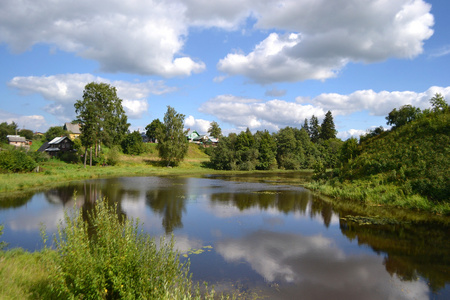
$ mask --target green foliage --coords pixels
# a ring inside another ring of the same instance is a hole
[[[53,126],[55,127],[50,127],[45,134],[45,137],[46,141],[50,141],[57,137],[68,136],[68,132],[65,130],[64,130],[62,126]]]
[[[147,137],[152,141],[150,142],[155,142],[157,138],[157,133],[159,129],[157,128],[161,128],[163,127],[163,123],[158,119],[155,119],[149,124],[144,128],[147,130],[146,133]]]
[[[340,161],[343,163],[347,163],[351,160],[355,158],[359,155],[360,149],[359,151],[358,141],[355,137],[351,137],[344,142],[341,148],[340,157]]]
[[[387,122],[388,125],[392,125],[395,129],[396,128],[400,127],[414,120],[418,119],[421,114],[421,112],[419,108],[414,107],[410,105],[403,105],[398,111],[395,107],[386,118]]]
[[[173,238],[167,243],[163,238],[158,245],[152,238],[139,229],[138,221],[130,220],[121,220],[116,206],[109,206],[105,200],[98,200],[95,205],[95,212],[84,214],[79,209],[72,214],[65,212],[64,225],[58,225],[58,233],[54,241],[57,253],[55,268],[51,269],[52,288],[62,299],[191,299],[192,284],[188,265],[179,263],[179,255],[174,249],[174,242]]]
[[[81,158],[79,154],[77,152],[69,151],[64,151],[59,154],[58,157],[60,160],[65,162],[70,163],[76,164],[81,162]]]
[[[222,136],[222,132],[221,128],[220,128],[218,123],[214,121],[212,121],[208,130],[208,133],[212,136],[216,138],[220,138]]]
[[[125,154],[134,155],[139,155],[143,153],[144,151],[144,144],[142,140],[142,138],[139,132],[138,131],[134,131],[134,132],[127,135],[126,135],[121,144],[122,146],[123,151]]]
[[[28,155],[37,163],[45,162],[49,160],[50,158],[50,157],[47,152],[31,151],[27,153],[29,154]]]
[[[18,150],[9,150],[7,151],[0,151],[0,170],[7,172],[29,172],[35,169],[37,165],[35,161],[29,156],[25,152]]]
[[[319,140],[320,136],[321,128],[319,124],[318,119],[317,117],[313,115],[310,120],[309,130],[310,136],[310,138],[313,143],[317,143]]]
[[[319,138],[323,140],[335,139],[336,137],[337,131],[336,131],[331,111],[328,111],[325,115],[325,117],[321,125],[320,129]]]
[[[436,93],[435,96],[430,99],[430,102],[432,106],[432,111],[436,113],[448,111],[449,107],[444,98],[440,93]]]
[[[5,247],[6,249],[7,243],[3,241],[1,242],[0,243],[0,251],[2,251]],[[4,226],[4,225],[0,225],[0,239],[3,234]]]
[[[28,129],[22,129],[19,131],[19,135],[24,137],[28,140],[32,140],[34,135],[33,131],[32,131]]]
[[[122,105],[122,100],[117,95],[116,88],[105,83],[99,83],[91,82],[85,86],[83,93],[83,100],[77,100],[74,104],[78,120],[81,125],[81,140],[84,147],[89,147],[99,142],[108,146],[119,145],[123,139],[130,125],[127,121],[127,117]]]
[[[210,163],[213,168],[217,170],[231,170],[236,164],[235,151],[234,147],[235,139],[235,135],[230,134],[228,137],[223,137],[218,144],[214,149],[211,154]]]
[[[268,170],[277,168],[276,153],[276,149],[277,145],[274,139],[266,129],[263,133],[259,131],[255,134],[255,138],[257,141],[258,146],[259,144],[258,151],[259,154],[258,159],[257,169],[264,170]]]
[[[157,136],[158,142],[157,146],[160,158],[167,163],[167,166],[178,165],[184,158],[187,153],[188,147],[188,142],[186,136],[188,131],[183,131],[183,124],[185,116],[176,112],[174,108],[168,106],[167,112],[165,113],[163,126],[157,129]]]
[[[0,122],[0,143],[8,143],[7,135],[15,135],[18,128],[18,125],[14,122],[13,121],[10,125],[6,122],[2,122],[1,124]]]
[[[114,146],[110,148],[106,156],[106,161],[108,165],[114,166],[118,164],[120,160],[120,153],[119,146]]]
[[[373,176],[382,176],[383,180],[390,182],[400,187],[406,195],[413,194],[418,194],[438,202],[448,202],[450,193],[450,111],[431,113],[423,116],[417,120],[408,123],[392,131],[367,139],[361,145],[361,154],[347,163],[341,171],[341,180],[369,179]]]

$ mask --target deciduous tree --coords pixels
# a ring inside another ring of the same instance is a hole
[[[388,126],[389,125],[393,125],[394,129],[402,126],[418,118],[421,112],[420,109],[415,107],[411,105],[404,105],[397,110],[396,108],[393,109],[386,118]]]
[[[222,132],[221,128],[220,128],[218,123],[214,121],[212,121],[208,130],[209,135],[210,135],[216,138],[220,138],[222,136]]]
[[[125,112],[122,106],[122,101],[117,95],[116,88],[105,83],[99,83],[91,82],[85,86],[82,100],[77,100],[74,106],[77,114],[77,118],[81,125],[81,140],[84,147],[91,147],[99,143],[103,143],[108,146],[119,145],[123,139],[127,131],[129,126]]]
[[[154,119],[151,123],[146,126],[145,129],[147,130],[146,133],[147,137],[149,138],[151,142],[155,142],[156,140],[157,133],[158,129],[159,128],[163,126],[163,123],[158,119]]]
[[[158,141],[157,148],[159,152],[159,157],[163,160],[167,162],[167,166],[176,165],[181,161],[182,161],[187,153],[188,147],[188,142],[186,136],[188,132],[183,130],[183,126],[185,115],[176,112],[174,108],[168,106],[167,112],[165,113],[163,126],[159,127],[157,130],[157,137]]]

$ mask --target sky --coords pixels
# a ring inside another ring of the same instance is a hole
[[[267,130],[273,133],[286,126],[299,127],[314,114],[321,122],[327,110],[332,112],[339,139],[357,136],[380,125],[387,129],[385,116],[395,108],[408,104],[424,109],[430,107],[429,99],[438,93],[450,100],[450,17],[450,1],[441,0],[153,0],[0,0],[0,122],[15,122],[21,128],[44,132],[51,126],[60,126],[77,118],[73,104],[82,98],[84,87],[89,82],[104,82],[116,87],[129,121],[131,130],[145,131],[145,127],[157,118],[162,121],[168,105],[185,116],[185,127],[205,135],[212,121],[216,121],[225,135],[231,132]]]

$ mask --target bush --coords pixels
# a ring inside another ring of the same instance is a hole
[[[120,155],[119,146],[113,146],[109,151],[106,156],[107,156],[106,163],[107,161],[107,164],[112,166],[117,165],[120,159]]]
[[[59,226],[55,242],[56,250],[58,254],[55,266],[51,271],[53,284],[52,289],[65,299],[170,299],[191,298],[192,284],[191,278],[188,273],[189,265],[179,263],[179,255],[174,249],[174,239],[167,243],[162,239],[158,249],[154,240],[139,230],[138,222],[133,220],[125,220],[121,222],[118,215],[117,206],[109,206],[105,200],[98,200],[95,206],[94,212],[85,215],[78,209],[71,218],[66,210],[64,219],[65,227]],[[198,297],[200,291],[195,289]]]
[[[0,169],[9,172],[29,172],[36,168],[37,164],[33,159],[24,152],[17,150],[11,150],[7,151],[0,151]]]

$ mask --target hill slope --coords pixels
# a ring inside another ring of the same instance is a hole
[[[361,154],[344,166],[340,175],[341,179],[347,179],[351,180],[358,179],[363,180],[377,178],[385,182],[399,186],[405,195],[419,194],[435,202],[450,202],[450,111],[448,110],[444,113],[431,113],[423,116],[418,120],[410,123],[367,140],[361,146]]]

